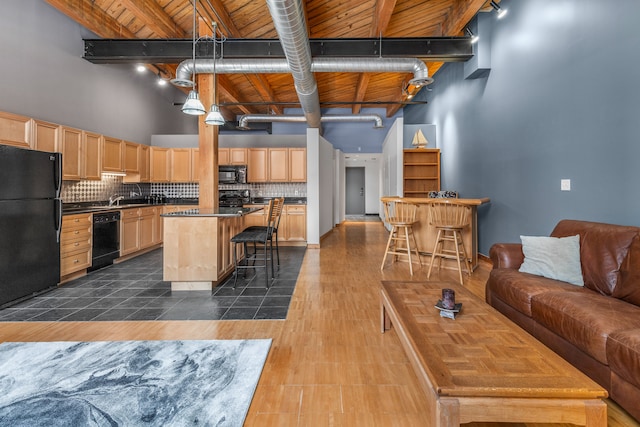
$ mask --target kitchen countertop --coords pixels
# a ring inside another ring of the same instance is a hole
[[[63,215],[67,215],[87,213],[106,212],[132,208],[140,208],[158,206],[192,205],[198,205],[198,199],[169,199],[164,203],[156,203],[152,204],[142,201],[132,200],[124,201],[118,205],[109,206],[107,202],[102,202],[98,201],[94,202],[68,203],[63,203]]]
[[[307,204],[307,197],[285,197],[285,204]],[[271,199],[276,197],[251,197],[251,204],[268,204]]]
[[[220,207],[216,209],[209,209],[197,208],[176,212],[167,213],[160,216],[164,217],[225,217],[242,216],[264,209],[261,207],[248,208],[230,207]]]

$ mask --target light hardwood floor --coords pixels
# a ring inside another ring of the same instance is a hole
[[[307,250],[287,319],[283,321],[181,321],[0,323],[0,341],[121,340],[226,339],[273,338],[273,343],[245,423],[249,426],[395,426],[408,427],[426,425],[422,414],[427,410],[423,394],[393,329],[384,334],[380,333],[379,283],[381,279],[426,281],[427,266],[419,267],[411,278],[406,263],[388,263],[384,271],[379,270],[388,234],[379,222],[349,222],[338,227],[323,240],[321,249]],[[465,285],[477,295],[483,298],[485,284],[491,267],[484,261],[471,278],[465,277]],[[609,426],[639,426],[613,403],[608,401]],[[453,270],[432,273],[432,280],[456,280],[457,272]],[[476,427],[494,425],[479,422]]]

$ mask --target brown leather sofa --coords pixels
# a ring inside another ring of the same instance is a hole
[[[493,268],[486,286],[486,301],[546,345],[608,390],[610,397],[640,421],[640,228],[636,227],[572,220],[561,220],[550,235],[557,238],[580,234],[580,259],[584,282],[584,287],[517,271],[524,260],[521,244],[509,243],[494,244],[490,250]]]

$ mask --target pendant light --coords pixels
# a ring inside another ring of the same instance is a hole
[[[218,126],[224,125],[225,120],[220,112],[217,100],[218,98],[217,78],[216,69],[216,37],[217,23],[213,21],[213,56],[214,94],[214,102],[211,106],[210,110],[205,119],[205,123],[209,125],[213,125]]]
[[[193,89],[189,93],[187,98],[182,108],[183,113],[191,115],[202,115],[206,113],[206,111],[202,103],[199,98],[199,95],[196,89],[196,79],[195,75],[196,63],[195,54],[196,48],[196,24],[197,4],[197,0],[194,0],[193,9],[193,44],[192,48],[193,52]]]

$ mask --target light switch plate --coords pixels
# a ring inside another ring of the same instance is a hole
[[[561,179],[561,191],[570,191],[571,189],[571,180],[569,179]]]

